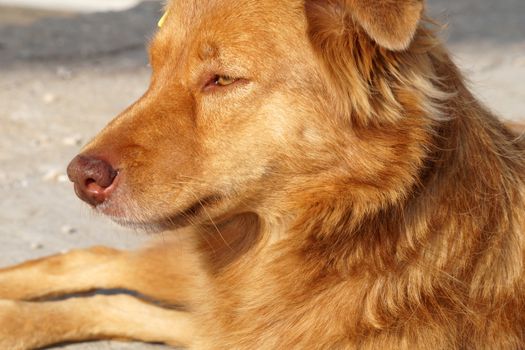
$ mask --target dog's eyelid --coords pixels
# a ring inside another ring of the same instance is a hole
[[[206,92],[213,90],[220,89],[228,88],[233,86],[240,82],[248,81],[246,79],[233,77],[234,76],[223,74],[215,74],[207,79],[203,87],[203,91]]]
[[[216,85],[221,86],[225,86],[230,85],[236,82],[237,80],[237,79],[227,75],[216,75],[213,80],[213,83]]]

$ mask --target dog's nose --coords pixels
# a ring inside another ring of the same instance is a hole
[[[110,193],[110,188],[114,181],[117,173],[109,163],[103,160],[83,155],[79,155],[69,164],[67,171],[69,179],[75,184],[75,191],[78,197],[88,203],[94,206],[101,204],[107,199]]]

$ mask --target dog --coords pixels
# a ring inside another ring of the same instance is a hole
[[[438,38],[420,0],[181,0],[169,2],[161,27],[150,44],[151,83],[145,95],[108,125],[72,162],[67,170],[79,197],[118,223],[151,232],[164,232],[163,239],[139,251],[121,251],[103,247],[74,251],[1,270],[0,274],[0,349],[34,349],[58,343],[105,339],[157,342],[193,349],[525,349],[525,142],[477,101]]]

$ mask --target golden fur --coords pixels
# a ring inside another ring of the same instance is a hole
[[[0,275],[0,296],[6,299],[29,300],[101,288],[124,288],[141,292],[143,301],[129,296],[55,302],[7,302],[0,305],[0,345],[6,349],[26,349],[58,342],[121,337],[205,349],[525,349],[525,173],[524,144],[470,94],[460,73],[424,17],[422,0],[237,0],[180,0],[171,2],[166,22],[151,44],[152,83],[144,97],[115,120],[85,149],[82,154],[104,159],[120,170],[117,188],[109,200],[95,209],[123,224],[146,229],[173,231],[169,240],[138,252],[122,252],[99,248],[62,255],[4,270]],[[38,317],[52,319],[44,333],[35,331]],[[219,75],[234,81],[225,87],[207,83]],[[162,305],[184,304],[186,312],[151,305],[151,298]],[[132,324],[122,308],[140,313],[141,322]],[[23,315],[23,329],[1,315]],[[95,322],[84,320],[87,310],[96,310]],[[113,302],[122,306],[116,314],[105,306]],[[76,278],[78,266],[83,266],[83,278]]]

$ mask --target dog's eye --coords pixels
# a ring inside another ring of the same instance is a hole
[[[226,87],[230,86],[238,82],[240,79],[229,77],[231,76],[221,75],[215,75],[205,84],[204,89],[204,90],[208,90]]]
[[[216,75],[213,80],[213,84],[217,86],[227,86],[232,84],[236,82],[238,80],[236,79],[228,76],[224,76]]]

